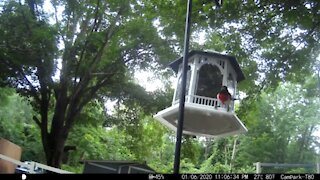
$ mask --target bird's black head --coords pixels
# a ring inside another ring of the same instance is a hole
[[[223,86],[222,85],[221,90],[228,90],[227,86]]]

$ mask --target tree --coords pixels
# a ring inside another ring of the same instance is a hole
[[[310,96],[310,92],[313,92],[316,88],[315,78],[308,78],[304,85],[291,84],[289,83],[282,84],[273,92],[263,93],[259,101],[255,102],[256,110],[251,112],[246,118],[251,119],[247,125],[249,129],[248,135],[240,139],[239,152],[238,156],[236,159],[236,166],[251,165],[255,162],[295,163],[307,163],[314,162],[314,160],[317,155],[317,142],[318,140],[315,134],[317,127],[319,127],[319,117],[318,113],[319,101],[315,95]]]
[[[245,72],[247,78],[252,79],[258,79],[258,73],[265,74],[265,76],[259,78],[261,82],[260,86],[269,87],[271,86],[276,87],[279,81],[288,81],[303,82],[304,76],[310,74],[310,66],[319,53],[319,46],[318,42],[320,37],[319,31],[320,25],[320,19],[317,13],[320,7],[319,2],[315,0],[299,1],[293,2],[289,0],[285,1],[227,1],[219,11],[215,11],[204,7],[204,9],[208,9],[209,16],[207,17],[213,30],[212,37],[208,36],[212,42],[218,38],[222,39],[223,49],[228,53],[236,54]],[[248,80],[244,85],[248,83],[254,83]],[[211,46],[215,47],[213,43]]]
[[[124,82],[128,81],[133,69],[137,67],[148,67],[149,63],[162,60],[166,57],[172,57],[170,45],[160,37],[152,23],[153,16],[149,16],[140,3],[135,1],[77,1],[51,1],[54,11],[52,16],[46,12],[43,6],[43,1],[35,1],[29,0],[24,4],[13,1],[6,1],[2,7],[2,12],[0,18],[0,36],[2,40],[0,46],[1,79],[1,83],[15,88],[20,94],[29,97],[37,114],[33,118],[40,128],[42,141],[48,165],[60,168],[64,147],[70,130],[77,121],[77,117],[85,106],[101,92],[107,96]]]

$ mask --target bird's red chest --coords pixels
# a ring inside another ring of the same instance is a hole
[[[227,94],[221,93],[220,92],[217,96],[218,99],[223,103],[229,100],[230,100],[230,96]]]

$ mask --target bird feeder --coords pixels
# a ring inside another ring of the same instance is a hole
[[[185,101],[184,116],[183,133],[186,134],[198,136],[213,137],[222,137],[247,132],[247,129],[234,112],[234,101],[231,102],[228,108],[224,106],[217,100],[217,96],[222,86],[227,86],[228,89],[232,97],[237,97],[236,90],[238,82],[242,81],[245,77],[238,64],[235,57],[214,52],[196,51],[190,51],[188,57],[188,64]],[[178,123],[179,109],[179,100],[181,91],[182,65],[183,57],[180,58],[171,63],[170,66],[177,75],[178,78],[171,106],[157,113],[154,118],[158,120],[163,124],[173,130],[176,131]]]

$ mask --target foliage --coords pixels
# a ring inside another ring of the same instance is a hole
[[[63,164],[61,168],[61,169],[74,173],[78,174],[82,174],[83,170],[84,167],[82,166],[71,166]]]
[[[73,165],[77,165],[80,161],[87,160],[101,160],[105,159],[112,160],[127,160],[134,159],[129,149],[124,146],[126,142],[125,134],[118,132],[117,129],[106,130],[105,128],[101,127],[95,127],[91,125],[87,125],[85,126],[80,126],[75,128],[70,135],[70,141],[68,141],[68,145],[76,146],[77,149],[73,152],[70,152],[70,160],[69,164]]]
[[[307,163],[314,162],[315,157],[317,156],[315,144],[317,144],[317,139],[314,134],[319,125],[318,118],[318,114],[319,100],[308,96],[308,90],[302,86],[286,83],[279,87],[274,93],[262,94],[261,99],[257,102],[255,104],[257,108],[253,116],[251,115],[247,118],[254,118],[249,121],[253,124],[248,124],[249,131],[247,136],[240,140],[240,148],[237,160],[237,166],[249,165],[253,162],[267,162],[290,163]]]
[[[13,94],[14,90],[13,92],[13,89],[7,88],[6,87],[2,88],[0,86],[0,97],[1,101],[0,102],[0,106],[4,106],[7,105],[8,101],[9,101],[8,97]]]
[[[309,172],[305,170],[307,169],[301,168],[297,168],[289,170],[285,173],[295,174],[293,173],[307,173]]]
[[[29,103],[26,99],[11,91],[11,89],[7,89],[4,93],[11,92],[6,95],[7,103],[1,106],[0,111],[0,137],[4,138],[16,144],[22,148],[22,155],[21,159],[23,161],[31,159],[38,162],[44,162],[44,155],[41,146],[39,129],[37,128],[32,119],[32,115],[33,113],[32,108]],[[3,91],[0,92],[3,93]]]

